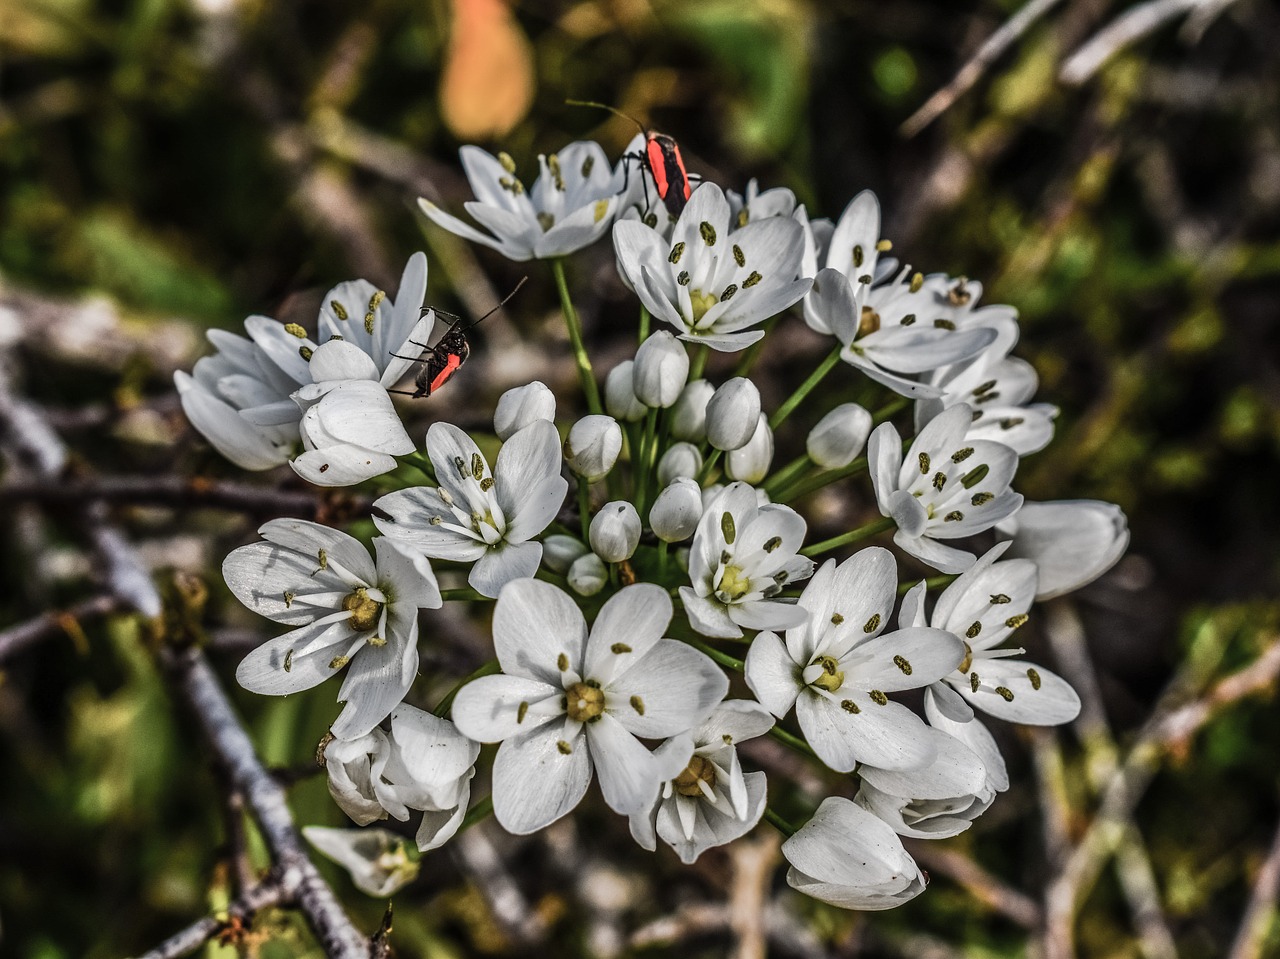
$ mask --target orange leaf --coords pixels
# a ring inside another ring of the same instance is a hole
[[[440,94],[442,117],[449,129],[460,139],[474,140],[500,137],[508,133],[527,113],[533,101],[535,75],[532,46],[505,0],[453,0],[454,17]]]

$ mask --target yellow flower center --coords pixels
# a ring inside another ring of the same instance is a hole
[[[349,622],[352,629],[358,632],[363,632],[376,628],[380,620],[382,604],[370,598],[364,587],[358,587],[355,591],[344,597],[341,604],[342,609],[351,613]]]
[[[751,591],[750,580],[740,567],[733,564],[725,567],[717,588],[717,594],[725,594],[721,601],[736,601]]]
[[[705,293],[699,290],[690,290],[690,296],[693,324],[697,325],[708,311],[719,302],[719,298],[713,293]]]
[[[714,787],[716,780],[716,771],[714,765],[708,760],[698,755],[694,755],[687,766],[673,781],[675,791],[681,795],[693,798],[704,794],[699,783],[706,783],[708,787]]]
[[[823,671],[811,684],[831,692],[838,690],[844,684],[844,674],[838,667],[838,661],[830,656],[823,656],[816,659],[813,664],[821,666]]]
[[[576,721],[585,723],[596,719],[603,713],[605,706],[605,697],[603,691],[597,686],[588,681],[575,683],[566,690],[565,709],[570,718]]]

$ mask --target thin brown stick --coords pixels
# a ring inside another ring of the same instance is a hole
[[[1040,929],[1043,918],[1041,908],[1031,897],[1013,888],[969,857],[959,851],[946,848],[933,842],[905,839],[904,844],[913,857],[928,871],[947,877],[963,888],[976,900],[1028,930]]]
[[[226,918],[206,917],[198,920],[143,955],[140,959],[179,959],[194,952],[228,928],[229,920],[250,918],[257,910],[291,903],[292,896],[278,879],[270,878],[249,889],[227,907]]]
[[[160,658],[176,689],[191,709],[233,788],[242,793],[276,862],[284,888],[292,894],[329,959],[369,959],[370,944],[351,923],[334,894],[309,859],[291,815],[283,789],[262,765],[250,740],[204,654],[196,648],[180,651],[163,649]]]
[[[25,622],[0,631],[0,663],[6,660],[39,641],[60,632],[70,633],[78,628],[79,621],[108,615],[121,609],[123,605],[116,597],[108,594],[95,597],[81,602],[63,611],[48,611]]]
[[[1252,892],[1228,959],[1261,959],[1272,917],[1280,897],[1280,828],[1278,828],[1268,855],[1257,875]]]
[[[1039,20],[1062,0],[1030,0],[1025,5],[983,43],[949,83],[937,91],[910,117],[900,126],[900,133],[905,137],[914,137],[954,104],[957,100],[972,88],[991,65],[995,61]]]

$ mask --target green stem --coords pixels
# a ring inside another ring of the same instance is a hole
[[[701,378],[709,355],[709,347],[701,344],[694,349],[691,359],[688,381],[691,382]]]
[[[840,359],[842,347],[837,347],[831,352],[785,402],[778,408],[770,419],[769,424],[770,428],[776,431],[778,427],[837,364]]]
[[[588,536],[590,521],[590,497],[589,486],[583,477],[577,477],[579,509],[581,529],[580,538],[585,542]]]
[[[817,543],[802,550],[800,554],[811,557],[846,546],[889,529],[896,525],[891,517],[884,517],[878,520],[836,537]]]
[[[640,308],[639,334],[638,339],[641,344],[648,338],[650,330],[650,323],[651,317],[649,312],[646,307],[642,304]]]
[[[810,467],[815,465],[806,453],[801,455],[776,472],[764,485],[764,489],[775,499],[777,491],[785,488],[796,479],[798,475]]]
[[[699,474],[698,480],[700,485],[704,485],[710,477],[712,472],[723,452],[718,449],[713,449],[706,460]]]
[[[656,434],[659,409],[649,409],[646,414],[640,448],[640,458],[635,467],[635,479],[637,488],[636,507],[641,516],[645,515],[645,506],[648,496],[652,471],[652,462],[655,457]]]
[[[604,411],[589,357],[584,346],[579,319],[570,297],[562,259],[550,260],[560,297],[562,310],[567,326],[585,397],[591,413],[600,414]]]
[[[811,746],[805,740],[776,725],[769,730],[770,736],[790,748],[811,758],[818,758]]]
[[[720,651],[699,639],[688,637],[683,640],[695,648],[700,650],[721,665],[734,670],[740,673],[744,671],[745,666],[743,661]]]
[[[660,583],[665,583],[669,556],[669,545],[666,541],[660,540],[658,546],[658,579]]]
[[[493,800],[491,795],[485,797],[468,811],[458,829],[459,834],[486,818],[493,813]]]
[[[452,704],[458,693],[464,686],[476,679],[501,672],[501,667],[496,659],[488,662],[458,682],[437,705],[433,711],[435,715],[442,718],[446,717]]]
[[[873,422],[877,425],[887,420],[895,414],[909,405],[910,401],[908,398],[899,396],[883,406],[873,414]]]
[[[474,589],[470,588],[459,588],[455,589],[441,590],[441,596],[443,601],[471,601],[492,602],[493,598],[485,596]]]
[[[832,483],[858,474],[865,471],[869,465],[866,456],[856,459],[846,467],[838,470],[823,470],[807,481],[801,481],[794,487],[778,491],[776,494],[770,493],[775,499],[784,500],[789,500],[804,496]]]
[[[428,457],[422,452],[415,452],[399,457],[400,462],[410,466],[429,478],[433,484],[437,482],[433,464]]]
[[[944,588],[958,577],[953,574],[945,574],[933,577],[924,580],[927,590],[934,590]],[[898,589],[898,595],[903,595],[908,592],[917,585],[919,581],[906,581],[899,584]]]
[[[781,832],[785,837],[789,838],[797,832],[797,828],[782,817],[770,807],[766,806],[764,813],[764,817],[767,821]]]

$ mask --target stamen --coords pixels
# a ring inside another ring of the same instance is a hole
[[[907,326],[913,325],[916,321],[917,318],[915,313],[909,313],[904,316],[900,322],[900,325]]]
[[[565,188],[559,160],[557,154],[551,154],[547,159],[547,166],[552,175],[555,187],[559,191],[564,192]]]
[[[870,697],[877,705],[884,706],[888,704],[888,698],[885,693],[879,690],[872,690],[868,693]]]
[[[855,267],[862,267],[864,260],[864,255],[862,246],[859,244],[855,244],[852,249],[852,259]]]
[[[976,507],[982,506],[994,499],[994,494],[987,492],[980,492],[971,497],[971,504]]]
[[[296,594],[288,591],[283,591],[283,597],[286,609],[291,608],[292,601],[294,600]]]
[[[676,278],[679,285],[686,286],[690,283],[690,274],[686,271],[681,271]]]
[[[842,614],[836,612],[832,614],[830,621],[832,624],[838,626],[842,624],[845,620]]]
[[[878,613],[872,615],[864,625],[863,629],[865,633],[869,634],[878,629],[882,621],[881,615]]]
[[[735,261],[739,268],[745,267],[745,255],[739,246],[735,244],[732,248],[732,253]]]
[[[686,247],[686,243],[682,240],[674,244],[669,255],[669,262],[674,265],[678,263],[682,257]]]
[[[526,716],[530,704],[526,701],[521,701],[518,707],[517,714],[517,723],[522,724]]]
[[[516,164],[512,157],[505,151],[500,151],[498,155],[498,160],[505,171],[509,174],[514,174],[516,171]]]
[[[876,249],[881,252],[889,252],[893,247],[892,241],[885,239],[880,239],[876,245]]]
[[[300,325],[296,323],[290,323],[285,325],[285,331],[290,334],[300,339],[305,339],[307,335],[306,330]]]
[[[995,688],[995,692],[1001,696],[1006,702],[1010,702],[1014,700],[1015,696],[1011,690],[1003,686],[999,686]]]
[[[979,689],[981,684],[980,678],[976,672],[971,672],[969,678],[972,692],[976,693]]]
[[[909,288],[911,293],[918,293],[921,288],[922,288],[924,280],[923,274],[917,272],[912,276]]]
[[[1012,629],[1017,629],[1028,623],[1029,617],[1026,613],[1012,616],[1006,620],[1006,626]]]
[[[291,671],[292,662],[294,651],[295,650],[289,649],[286,654],[283,665],[283,669],[287,673]]]
[[[950,320],[942,318],[939,318],[934,320],[933,324],[935,328],[951,331],[956,331],[956,324]]]
[[[329,668],[333,670],[338,670],[346,666],[349,661],[349,656],[341,655],[332,659],[329,664]]]
[[[737,284],[730,284],[722,293],[720,297],[720,302],[727,302],[737,293],[738,289]]]
[[[928,475],[931,468],[931,458],[927,452],[921,452],[918,457],[919,466],[921,475]]]
[[[485,477],[480,482],[480,487],[483,492],[489,491],[494,485],[494,479],[491,477]]]
[[[752,287],[760,282],[763,276],[757,271],[752,271],[750,275],[746,278],[742,284],[743,288],[748,288]]]
[[[474,479],[478,481],[483,478],[484,472],[484,461],[479,453],[473,453],[471,464],[471,473]]]
[[[782,543],[782,538],[779,536],[775,536],[766,541],[762,546],[766,553],[770,553],[777,549]]]
[[[990,473],[990,468],[988,464],[983,463],[967,473],[961,478],[962,485],[967,489],[971,489],[983,480]]]
[[[859,706],[853,701],[849,699],[841,700],[841,708],[852,714],[857,714],[861,711]]]
[[[992,594],[990,597],[990,603],[994,605],[999,605],[1011,603],[1011,597],[1005,594]]]
[[[948,513],[944,516],[944,522],[952,522],[964,520],[964,515],[960,510],[955,510]]]
[[[908,660],[900,655],[894,655],[893,660],[894,664],[902,671],[904,675],[912,675],[912,668]]]
[[[584,160],[581,166],[580,171],[581,177],[585,179],[589,177],[593,169],[595,160],[594,156],[588,155]]]
[[[1042,681],[1038,672],[1033,668],[1028,668],[1026,673],[1031,684],[1034,690],[1040,690],[1042,685]]]
[[[629,701],[631,706],[639,715],[643,716],[645,712],[645,706],[642,698],[638,695],[631,696]]]
[[[966,447],[952,454],[951,459],[953,463],[958,464],[969,458],[976,450],[972,447]]]
[[[715,245],[717,237],[715,229],[708,221],[702,221],[699,226],[699,232],[704,242],[709,246]]]
[[[559,740],[557,743],[557,748],[560,753],[564,755],[570,755],[572,752],[572,747],[566,740]]]
[[[632,652],[632,647],[624,643],[613,643],[610,648],[612,653],[616,655],[620,655]]]
[[[733,517],[728,511],[722,514],[720,526],[723,537],[726,543],[730,545],[734,543],[736,536],[736,529]]]
[[[299,347],[299,354],[304,360],[309,362],[312,357],[314,352],[311,348],[305,346]]]
[[[330,301],[330,306],[334,313],[340,321],[346,321],[350,318],[348,312],[344,306],[340,302],[335,299]]]
[[[568,670],[570,664],[566,653],[561,652],[557,658],[557,666],[560,671],[563,672]]]
[[[982,623],[979,621],[974,621],[968,628],[965,634],[967,638],[972,639],[977,637],[981,633],[982,627]]]
[[[939,471],[934,475],[932,483],[934,489],[940,492],[944,489],[947,477],[944,472]]]

